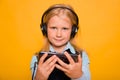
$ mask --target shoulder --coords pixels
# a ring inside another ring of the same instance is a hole
[[[83,64],[89,64],[90,62],[88,55],[86,52],[87,51],[82,51],[82,60]]]
[[[33,55],[32,58],[30,65],[30,68],[33,68],[35,63],[38,62],[37,55]]]
[[[89,64],[90,62],[88,55],[86,51],[82,49],[76,49],[76,53],[81,55],[82,59],[82,63],[85,64]]]

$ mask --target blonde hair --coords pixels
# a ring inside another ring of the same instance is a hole
[[[46,23],[47,24],[50,18],[56,15],[56,14],[58,17],[61,12],[70,18],[70,19],[73,25],[75,24],[75,25],[78,25],[78,19],[76,13],[74,13],[74,9],[70,5],[65,5],[65,4],[56,4],[51,6],[50,8],[48,8],[47,12],[45,13],[45,16],[43,17],[43,23]],[[73,14],[74,13],[74,14]]]

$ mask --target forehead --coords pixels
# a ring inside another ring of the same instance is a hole
[[[74,18],[72,13],[70,13],[72,12],[66,9],[56,8],[58,9],[54,9],[50,11],[50,12],[45,15],[44,19],[44,23],[48,23],[48,22],[52,17],[56,16],[63,17],[63,16],[68,17],[71,21],[71,23]]]
[[[49,25],[56,25],[67,26],[71,26],[72,25],[71,21],[69,17],[63,14],[60,14],[58,15],[53,16],[49,19],[48,24]]]

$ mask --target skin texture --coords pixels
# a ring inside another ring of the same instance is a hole
[[[65,63],[56,56],[55,55],[51,57],[44,62],[44,61],[48,54],[47,53],[43,55],[40,59],[37,70],[35,78],[35,80],[47,80],[50,74],[54,69],[55,67],[63,71],[68,77],[73,78],[79,78],[82,74],[82,60],[79,54],[78,58],[78,62],[75,63],[74,61],[69,54],[69,53],[66,52],[64,53],[68,60],[69,60],[70,64],[67,64]],[[66,15],[62,14],[54,16],[48,21],[47,27],[48,39],[55,51],[60,52],[62,52],[64,49],[67,43],[70,39],[71,32],[72,28],[72,25],[70,20]],[[60,65],[56,64],[57,61]]]

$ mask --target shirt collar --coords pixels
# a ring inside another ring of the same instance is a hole
[[[65,50],[70,49],[70,51],[74,54],[75,54],[75,50],[73,46],[72,46],[70,42],[69,41],[63,51],[63,54]],[[56,52],[52,46],[53,45],[50,45],[50,49],[48,49],[52,52]]]

